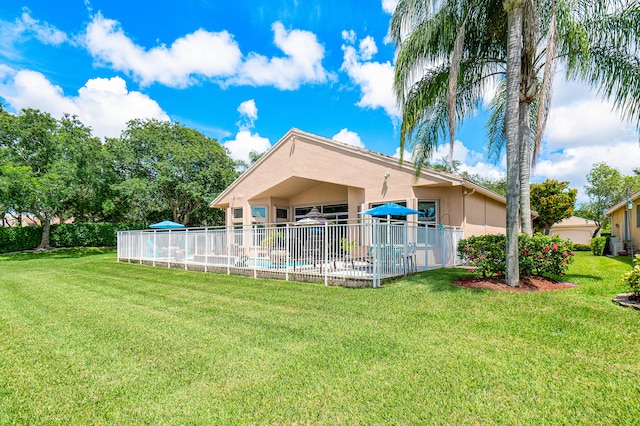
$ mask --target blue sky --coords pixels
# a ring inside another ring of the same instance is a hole
[[[394,46],[384,41],[395,2],[391,0],[351,1],[326,0],[220,1],[206,0],[160,1],[67,0],[62,7],[57,1],[0,1],[0,100],[11,113],[26,107],[38,108],[59,117],[65,112],[75,114],[99,136],[118,136],[128,119],[153,117],[174,120],[198,129],[226,146],[235,159],[246,159],[250,150],[265,151],[292,127],[390,155],[398,154],[398,111],[392,91]],[[564,83],[559,74],[543,150],[533,179],[539,181],[547,177],[570,181],[584,201],[584,178],[594,162],[605,161],[627,174],[640,165],[640,147],[635,126],[620,122],[607,104],[581,85]],[[484,117],[481,113],[458,128],[454,155],[467,171],[495,178],[505,172],[503,163],[491,164],[484,153]],[[434,157],[439,159],[449,151],[444,143]]]

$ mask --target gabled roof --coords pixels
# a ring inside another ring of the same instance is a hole
[[[284,144],[292,138],[299,138],[315,144],[324,145],[336,150],[362,157],[370,161],[386,164],[400,168],[411,174],[415,173],[414,165],[410,162],[404,161],[400,163],[398,158],[323,137],[294,128],[292,128],[266,153],[261,157],[210,203],[210,208],[218,204],[232,192],[241,182],[258,169],[263,163],[268,161],[272,154],[277,150],[279,146]],[[428,178],[445,182],[449,185],[454,186],[462,186],[480,194],[487,196],[502,203],[507,203],[504,197],[461,176],[425,167],[420,173],[419,178]]]
[[[638,191],[611,207],[605,211],[605,216],[609,216],[615,211],[623,207],[626,208],[627,201],[631,201],[635,202],[640,199],[640,191]]]
[[[592,228],[597,228],[596,223],[592,220],[587,219],[575,216],[565,219],[555,224],[551,227],[552,229],[563,228],[581,228],[585,227]]]

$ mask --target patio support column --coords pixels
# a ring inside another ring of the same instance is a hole
[[[156,266],[157,254],[157,241],[156,230],[154,230],[153,233],[153,245],[152,249],[153,253],[153,266]]]

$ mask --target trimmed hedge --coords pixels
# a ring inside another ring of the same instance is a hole
[[[144,229],[146,225],[137,223],[118,224],[102,222],[103,223],[80,223],[51,225],[50,246],[58,248],[67,247],[107,247],[116,245],[117,232],[121,230]],[[0,253],[28,250],[36,248],[41,244],[42,226],[29,226],[27,227],[0,227]]]
[[[25,227],[0,227],[0,253],[28,250],[38,247],[41,241],[42,229],[40,226],[29,226]]]
[[[541,234],[530,236],[522,234],[519,238],[519,268],[521,277],[536,275],[550,274],[560,276],[564,274],[573,259],[572,245],[570,241],[566,241],[557,236],[549,236]],[[506,269],[506,235],[485,235],[468,238],[460,241],[458,245],[458,253],[465,263],[473,267],[470,272],[477,276],[487,277],[504,276]]]

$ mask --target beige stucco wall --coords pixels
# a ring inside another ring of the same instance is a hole
[[[558,236],[563,239],[569,239],[576,244],[580,244],[589,245],[594,230],[587,228],[579,229],[550,229],[550,235],[554,236]]]
[[[438,208],[437,215],[438,222],[447,225],[469,227],[470,236],[490,232],[504,232],[504,204],[477,193],[465,197],[464,193],[473,191],[463,187],[463,179],[443,175],[436,172],[426,172],[416,181],[412,166],[407,164],[400,165],[396,159],[357,149],[344,145],[290,132],[236,182],[232,187],[216,200],[215,206],[227,209],[227,223],[251,224],[250,206],[268,205],[266,222],[276,222],[275,207],[289,208],[289,221],[293,221],[293,207],[347,203],[350,220],[359,218],[358,212],[368,208],[371,203],[404,202],[411,208],[417,208],[418,200],[436,200]],[[233,221],[232,208],[243,207],[243,221]]]
[[[612,236],[618,237],[621,241],[625,241],[624,232],[624,213],[626,210],[626,206],[623,206],[611,213],[612,229]],[[640,200],[635,200],[633,207],[630,211],[630,224],[631,238],[634,248],[640,247],[640,227],[637,226],[637,215],[640,208]]]
[[[464,224],[465,230],[465,237],[478,235],[493,234],[505,234],[506,212],[504,205],[484,195],[476,193],[471,193],[465,197],[465,208],[466,220]]]

